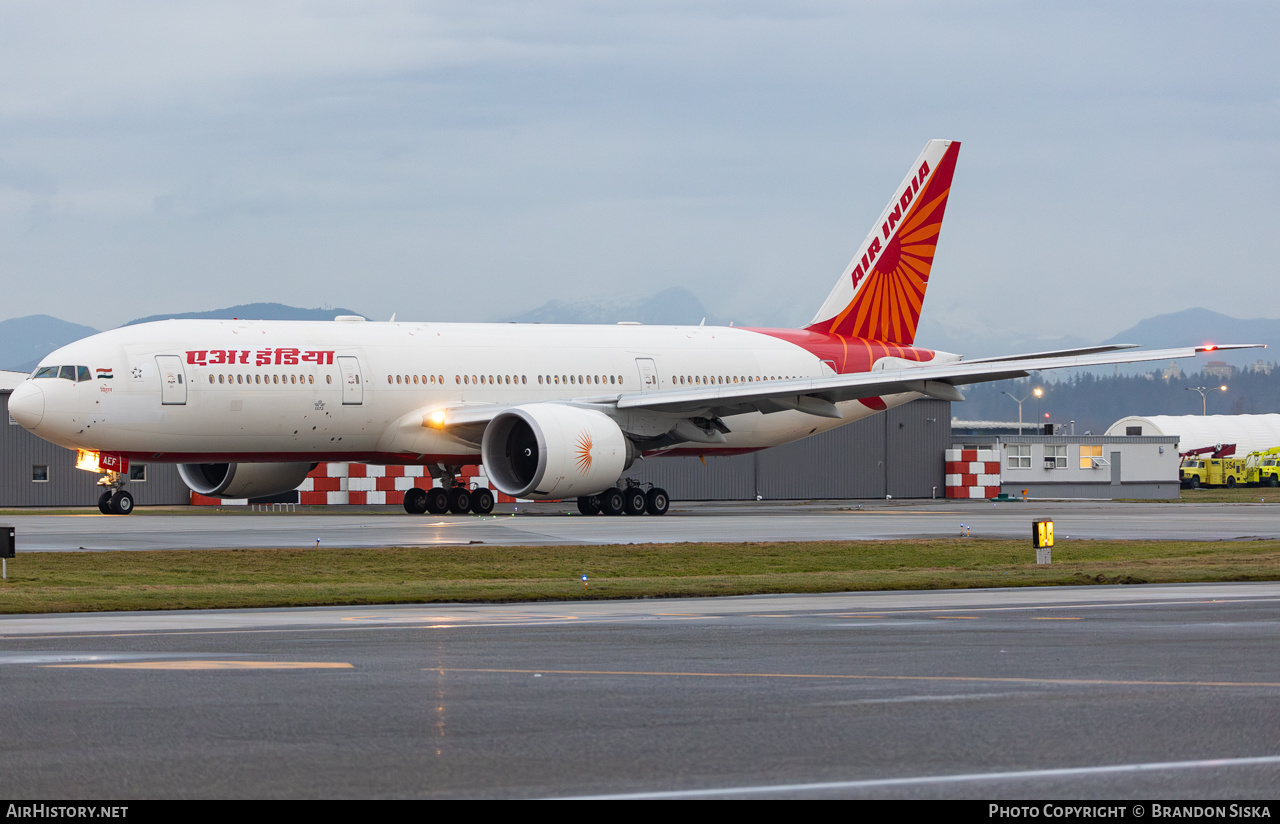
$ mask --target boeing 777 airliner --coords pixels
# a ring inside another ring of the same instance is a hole
[[[174,320],[122,327],[53,351],[13,393],[8,407],[14,420],[44,439],[82,452],[80,465],[104,474],[101,510],[126,514],[134,506],[122,473],[130,460],[178,463],[183,481],[200,494],[236,498],[271,495],[295,489],[318,461],[424,465],[443,486],[406,492],[404,506],[409,512],[490,511],[493,495],[456,484],[461,467],[481,462],[495,488],[515,498],[550,500],[576,497],[583,513],[665,513],[667,493],[626,484],[623,474],[639,456],[739,454],[791,442],[923,397],[963,401],[958,385],[1026,376],[1030,371],[1194,356],[1212,346],[1139,352],[1117,345],[971,360],[913,345],[960,144],[936,139],[928,143],[811,323],[803,329],[619,325],[609,326],[494,324],[376,323],[341,316],[330,322]]]

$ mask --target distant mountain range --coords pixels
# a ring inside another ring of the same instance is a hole
[[[615,324],[621,321],[630,321],[655,325],[698,325],[704,322],[708,325],[722,325],[726,322],[710,314],[699,299],[686,289],[672,286],[651,297],[635,296],[610,299],[587,299],[576,301],[553,300],[536,309],[505,319],[510,322],[533,323],[589,324]]]
[[[47,315],[34,315],[0,321],[0,368],[30,373],[46,354],[68,343],[96,333],[94,328],[69,322]]]
[[[1186,347],[1212,343],[1260,343],[1268,345],[1266,350],[1252,349],[1217,353],[1211,359],[1242,366],[1256,362],[1280,360],[1280,319],[1241,320],[1202,308],[1194,308],[1145,319],[1103,341],[1070,336],[1032,338],[1012,336],[1000,329],[967,322],[961,327],[954,327],[927,316],[922,319],[917,339],[924,346],[961,354],[971,358],[1087,346],[1099,343],[1133,343],[1149,349]],[[1150,364],[1138,364],[1128,368],[1129,372],[1150,372],[1154,367]],[[1101,367],[1109,373],[1112,367]]]
[[[72,323],[47,315],[34,315],[0,321],[0,369],[31,372],[42,358],[50,352],[62,346],[101,331],[90,327]],[[131,321],[125,326],[157,320],[197,318],[228,319],[298,320],[331,320],[335,315],[359,314],[347,309],[305,309],[274,303],[255,303],[202,312],[156,315]]]
[[[275,303],[254,303],[201,312],[192,312],[176,314],[160,314],[128,321],[124,326],[169,319],[234,319],[257,320],[330,320],[339,315],[354,315],[361,314],[348,309],[338,308],[326,308],[306,309]]]
[[[1280,319],[1236,319],[1204,308],[1193,308],[1174,313],[1147,318],[1103,343],[1139,343],[1146,347],[1161,348],[1202,345],[1208,343],[1261,343],[1267,345],[1267,350],[1244,350],[1223,352],[1213,358],[1238,365],[1273,360],[1280,356],[1275,353],[1280,346]]]
[[[1137,343],[1149,348],[1167,348],[1198,345],[1208,342],[1268,344],[1269,349],[1222,353],[1216,358],[1241,367],[1259,360],[1274,360],[1280,347],[1280,319],[1239,320],[1206,309],[1196,308],[1146,319],[1110,338],[1103,343]],[[649,297],[642,296],[572,301],[553,300],[533,310],[503,320],[532,323],[613,323],[631,321],[649,324],[712,325],[723,325],[726,321],[708,311],[699,299],[687,290],[676,286]],[[0,368],[28,372],[51,350],[100,331],[43,314],[0,321]],[[1068,336],[1053,338],[1018,339],[996,328],[956,327],[925,317],[917,339],[924,345],[973,357],[1084,346],[1097,342]],[[272,303],[254,303],[207,311],[156,315],[130,321],[126,326],[155,320],[197,318],[293,320],[329,320],[336,316],[362,314],[345,308],[307,309]],[[1152,371],[1153,365],[1143,364],[1140,371]]]

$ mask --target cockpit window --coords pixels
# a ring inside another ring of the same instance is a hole
[[[88,366],[78,365],[56,365],[54,366],[42,366],[37,368],[32,377],[36,379],[47,378],[60,378],[69,380],[73,382],[84,382],[93,380]]]

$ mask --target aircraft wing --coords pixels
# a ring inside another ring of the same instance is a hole
[[[1193,357],[1200,352],[1249,348],[1266,348],[1261,344],[1240,344],[1156,350],[1116,352],[1120,346],[944,363],[804,379],[702,387],[629,394],[616,398],[618,409],[637,409],[705,416],[724,416],[755,410],[766,413],[787,410],[797,410],[824,417],[841,418],[836,402],[907,392],[914,392],[944,400],[963,401],[958,385],[1024,377],[1034,371]]]
[[[943,400],[964,401],[959,385],[1023,377],[1035,371],[1183,358],[1210,351],[1266,347],[1262,344],[1241,344],[1135,351],[1133,345],[1123,344],[934,364],[813,378],[663,390],[643,393],[612,393],[553,402],[643,410],[686,416],[718,417],[757,411],[767,414],[792,409],[821,417],[842,418],[837,402],[901,393],[914,392]],[[422,426],[449,431],[464,440],[478,443],[488,422],[512,406],[508,404],[479,404],[436,409],[422,415]]]

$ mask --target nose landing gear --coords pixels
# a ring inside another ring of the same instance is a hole
[[[113,515],[126,515],[131,514],[134,508],[134,498],[128,491],[123,488],[126,480],[122,473],[107,470],[97,484],[105,488],[98,500],[98,508],[102,514]]]

